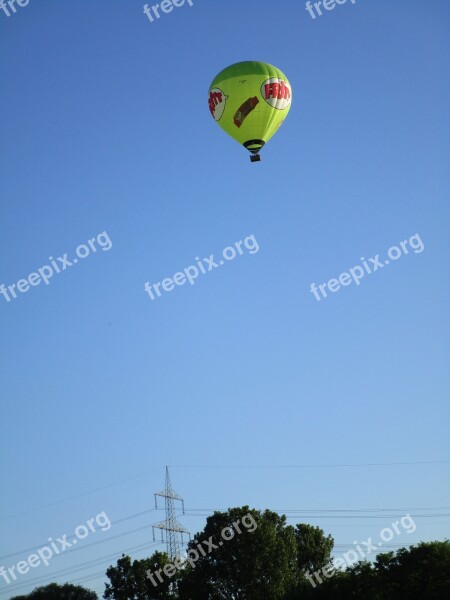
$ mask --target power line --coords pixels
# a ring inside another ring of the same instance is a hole
[[[101,572],[81,578],[70,581],[69,583],[75,584],[92,579],[95,579],[102,576],[102,572]]]
[[[176,469],[190,468],[209,469],[288,469],[293,468],[297,469],[306,468],[330,468],[353,467],[393,466],[425,465],[432,464],[446,464],[450,463],[450,460],[440,460],[436,461],[412,461],[396,462],[374,463],[332,464],[288,465],[204,465],[172,465],[171,468]]]
[[[67,567],[48,575],[19,583],[8,588],[8,591],[15,591],[23,587],[40,584],[49,580],[51,581],[56,577],[65,576],[84,568],[87,566],[93,566],[118,556],[118,552],[120,552],[119,559],[122,553],[137,551],[149,547],[157,546],[159,542],[146,542],[133,547],[132,547],[98,558],[93,561],[89,561],[73,567]]]
[[[65,582],[70,584],[77,585],[81,582],[91,579],[95,579],[104,576],[104,572],[100,571],[95,574],[89,575],[88,576],[76,579],[73,579],[69,581]],[[10,588],[8,588],[9,592]]]
[[[404,515],[400,514],[394,515],[374,516],[366,515],[306,515],[295,514],[287,515],[284,513],[277,511],[272,511],[283,515],[288,519],[320,521],[322,519],[365,519],[398,519],[403,517]],[[450,518],[450,513],[446,514],[440,514],[426,515],[410,514],[410,516],[416,519],[427,518],[436,518],[441,517],[446,518]],[[186,516],[204,517],[208,517],[212,515],[212,512],[208,513],[200,513],[194,514],[186,513]],[[365,523],[355,523],[364,527]],[[224,511],[216,511],[220,513]]]
[[[83,546],[79,546],[75,549],[69,550],[67,554],[75,552],[79,550],[83,550],[99,544],[111,541],[111,540],[119,538],[142,530],[151,527],[151,525],[146,525],[141,527],[109,537],[105,539]],[[0,557],[0,559],[7,558],[14,556],[23,552],[27,552],[29,550],[23,550],[25,551],[20,551],[7,555]],[[38,549],[43,546],[37,546],[33,549]]]
[[[123,479],[112,482],[99,487],[95,488],[70,496],[60,499],[50,503],[27,509],[21,512],[6,516],[0,517],[0,521],[7,519],[10,519],[27,514],[31,512],[45,508],[51,507],[61,503],[87,495],[94,492],[103,490],[116,485],[127,482],[133,479],[139,478],[162,469],[162,466],[124,479]]]
[[[58,575],[67,575],[81,569],[86,565],[94,566],[104,560],[107,560],[111,557],[117,556],[114,554],[96,560],[94,563],[85,563],[74,568],[67,568],[53,574],[53,575],[40,578],[20,584],[8,589],[8,591],[15,591],[22,587],[29,585],[33,585],[37,583],[41,583],[45,580],[52,579]],[[73,579],[67,583],[75,584],[98,578],[105,575],[105,571],[100,571],[93,574],[88,574],[80,578]],[[404,547],[404,544],[387,544],[377,548],[377,551],[382,551],[393,550]],[[135,547],[124,549],[121,553],[129,552],[142,549],[147,546],[151,547],[159,544],[157,543],[146,543]],[[339,549],[343,550],[352,548],[354,544],[352,543],[342,543],[334,545],[333,552],[335,552]],[[104,589],[102,592],[96,592],[99,593],[103,593]]]
[[[273,512],[284,514],[289,518],[307,518],[311,519],[334,518],[338,519],[343,518],[365,518],[369,519],[380,518],[397,518],[405,515],[402,514],[388,515],[384,514],[376,515],[369,514],[355,515],[350,515],[346,513],[373,512],[397,511],[402,512],[417,511],[450,510],[450,507],[424,507],[394,508],[390,508],[339,509],[273,509]],[[186,510],[186,516],[199,517],[205,517],[209,516],[214,512],[225,512],[228,508],[190,508]],[[136,532],[150,526],[149,524],[142,527],[126,532],[83,546],[79,546],[75,549],[68,551],[70,552],[83,549]],[[13,557],[24,553],[39,549],[48,544],[48,540],[42,544],[16,551],[6,555],[0,556],[0,560]],[[112,522],[112,526],[157,510],[153,508],[141,512],[126,516]],[[437,513],[439,514],[417,515],[410,515],[416,518],[446,517],[450,516],[448,513]],[[327,515],[321,513],[345,513]]]
[[[395,466],[422,465],[441,464],[449,464],[450,460],[438,460],[436,461],[422,461],[371,463],[337,464],[288,465],[175,465],[170,468],[187,469],[237,469],[286,469],[333,468],[356,467]],[[150,470],[94,488],[45,504],[33,507],[17,513],[0,517],[0,521],[19,517],[34,511],[54,506],[58,504],[109,488],[110,487],[136,479],[161,470],[165,467],[160,466]]]
[[[157,509],[153,508],[122,518],[112,522],[111,525],[115,525],[122,522],[132,519],[147,513],[153,512]],[[19,554],[39,549],[46,545],[48,542],[47,540],[45,543],[36,546],[21,550],[11,554],[0,556],[0,560],[6,558],[18,555]],[[112,537],[107,539],[113,539]],[[93,545],[95,544],[90,544]]]
[[[89,565],[93,566],[111,558],[118,556],[117,552],[113,552],[115,553],[72,567],[68,567],[48,576],[25,582],[8,589],[8,591],[14,591],[23,587],[46,581],[60,575],[68,575]],[[306,515],[294,514],[286,517],[289,518],[301,518],[305,516],[309,518],[394,518],[402,515],[350,515],[346,514],[342,515]],[[412,509],[395,509],[391,508],[373,509],[324,509],[320,512],[332,512],[369,511],[404,510],[439,510],[448,509],[448,507],[423,507]],[[150,524],[145,526],[122,533],[107,539],[99,541],[77,549],[87,548],[102,543],[125,536],[150,527]],[[160,543],[151,543],[145,542],[145,543],[118,552],[121,553],[135,551],[149,547],[156,546]],[[134,518],[155,510],[154,508],[119,519],[113,523],[122,522]],[[446,516],[450,515],[436,514],[415,514],[411,517],[418,518],[423,518]],[[303,510],[291,509],[285,509],[282,511],[273,511],[283,513],[292,512],[296,513],[303,512]],[[91,579],[98,577],[104,572],[94,575],[90,575],[82,579],[75,581],[81,581]],[[333,549],[350,547],[352,545],[340,544],[336,544]],[[389,545],[382,548],[390,548],[401,547],[404,545],[398,544]],[[190,509],[203,511],[208,510],[213,512],[224,509]],[[197,514],[192,516],[210,516]]]
[[[294,512],[298,513],[303,512],[307,513],[338,512],[371,512],[394,511],[433,510],[450,510],[450,506],[445,506],[443,507],[409,507],[407,508],[403,507],[369,508],[338,509],[272,509],[276,512],[281,512],[285,513],[290,512]],[[229,509],[205,508],[187,508],[186,511],[206,511],[227,510]]]
[[[353,519],[397,519],[405,516],[401,514],[393,515],[376,516],[364,515],[303,515],[297,514],[287,515],[284,513],[277,511],[271,511],[285,515],[287,519],[306,519],[310,520],[333,519],[346,519],[344,518]],[[417,519],[424,518],[434,518],[441,517],[448,518],[450,517],[450,513],[446,514],[440,514],[426,515],[410,514],[410,516]],[[212,511],[211,513],[202,513],[194,514],[186,513],[186,516],[207,517],[212,515]],[[222,512],[221,510],[216,512]]]
[[[354,545],[353,541],[346,543],[334,544],[332,554],[340,554],[341,551],[352,549]],[[395,550],[405,547],[405,544],[385,544],[377,547],[377,552]],[[104,593],[104,587],[100,590],[92,590],[96,593],[100,595]],[[88,579],[94,578],[96,576],[91,576],[93,577],[88,577]]]
[[[303,518],[306,516],[309,518],[314,518],[327,519],[340,518],[359,519],[363,518],[374,519],[393,519],[398,518],[404,515],[382,515],[378,516],[372,515],[311,515],[296,515],[286,515],[286,518],[290,519],[294,519]],[[416,518],[421,518],[450,517],[450,513],[445,514],[410,514],[411,517]]]
[[[411,511],[418,510],[450,510],[450,507],[444,507],[434,508],[430,507],[428,508],[390,509],[386,508],[380,509],[327,509],[312,511],[306,511],[303,509],[272,509],[273,512],[285,515],[287,518],[330,519],[340,519],[344,518],[355,519],[383,519],[398,518],[403,516],[406,510],[411,517],[419,518],[450,517],[450,513],[411,514]],[[193,508],[185,510],[187,516],[203,517],[208,516],[215,512],[225,512],[229,509],[223,508],[210,508],[198,509]],[[386,514],[387,511],[393,511],[395,510],[401,511],[397,514]],[[365,514],[347,514],[351,512],[356,513],[360,512]],[[368,514],[366,513],[378,512],[380,514]],[[325,513],[344,513],[342,514],[323,514]]]

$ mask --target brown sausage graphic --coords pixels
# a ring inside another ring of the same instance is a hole
[[[237,127],[240,128],[243,122],[250,112],[256,107],[260,100],[256,97],[250,98],[243,103],[236,112],[234,116],[234,122]]]

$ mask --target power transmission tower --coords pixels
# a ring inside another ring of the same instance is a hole
[[[184,499],[173,490],[170,478],[168,466],[166,469],[166,475],[165,488],[162,492],[155,493],[155,507],[158,508],[157,501],[158,496],[165,498],[165,509],[166,517],[165,521],[153,525],[153,539],[155,542],[155,528],[161,530],[162,541],[164,541],[164,530],[166,533],[166,544],[168,556],[173,560],[181,555],[181,547],[184,543],[183,538],[183,534],[189,534],[189,531],[182,526],[176,519],[175,505],[174,500],[181,501],[182,505],[183,514],[185,514],[184,507]]]

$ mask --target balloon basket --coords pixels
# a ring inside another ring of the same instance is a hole
[[[255,155],[250,156],[250,159],[252,163],[255,162],[260,162],[261,160],[261,156],[259,154],[255,154]]]

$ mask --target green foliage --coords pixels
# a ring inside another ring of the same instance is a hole
[[[296,544],[293,527],[287,526],[285,517],[271,511],[262,512],[244,507],[222,512],[216,512],[208,519],[204,531],[198,534],[188,548],[194,550],[199,542],[212,538],[216,545],[221,539],[221,532],[243,518],[247,513],[252,516],[257,526],[252,533],[241,526],[242,533],[235,535],[230,541],[224,541],[220,548],[200,557],[194,566],[188,566],[180,582],[180,600],[227,600],[231,599],[254,600],[282,600],[286,594],[293,586],[296,580],[297,561]]]
[[[326,536],[321,528],[306,524],[297,524],[295,531],[295,537],[296,541],[298,558],[297,562],[299,570],[303,572],[314,572],[320,570],[330,562],[331,553],[334,546],[334,541],[331,535]]]
[[[123,555],[117,562],[117,567],[109,567],[106,572],[107,577],[110,579],[110,583],[106,585],[106,590],[103,598],[115,600],[128,600],[129,597],[135,597],[131,595],[133,593],[134,581],[132,570],[131,557]]]
[[[167,554],[159,552],[155,552],[149,559],[135,560],[132,564],[130,557],[123,555],[118,561],[116,567],[109,567],[106,573],[111,582],[106,585],[104,596],[105,600],[171,600],[177,598],[176,593],[176,586],[179,575],[171,579],[164,577],[161,584],[156,577],[155,580],[159,584],[155,587],[148,576],[148,572],[153,573],[170,562]]]
[[[378,555],[374,563],[362,560],[343,571],[326,569],[333,563],[330,558],[334,543],[331,536],[326,536],[320,528],[302,524],[292,527],[286,524],[286,518],[268,510],[262,512],[245,506],[222,512],[216,512],[208,518],[204,530],[197,534],[189,546],[189,556],[196,559],[174,569],[166,553],[156,552],[146,559],[132,561],[129,556],[122,555],[115,566],[110,566],[106,572],[109,579],[104,596],[105,600],[356,600],[442,600],[450,597],[450,542],[429,542]],[[10,600],[97,600],[96,594],[83,588],[67,584],[61,586],[54,583],[34,590],[30,595],[18,596]],[[222,536],[226,527],[235,535]],[[312,577],[313,572],[319,572],[319,579]],[[154,585],[149,575],[153,575]]]
[[[17,596],[10,600],[98,600],[97,594],[80,586],[76,586],[69,584],[60,585],[55,583],[52,583],[46,586],[37,588],[27,595]]]
[[[450,543],[448,540],[443,542],[436,541],[425,543],[421,543],[408,549],[402,548],[394,555],[382,555],[378,557],[375,565],[381,584],[379,589],[388,590],[389,595],[380,595],[381,599],[397,600],[419,597],[423,600],[438,600],[450,597]]]
[[[396,553],[392,552],[379,554],[374,564],[364,561],[359,562],[349,568],[345,572],[337,573],[328,579],[324,577],[323,582],[315,587],[308,582],[303,582],[295,595],[288,600],[345,600],[361,598],[365,600],[442,600],[450,597],[450,541],[441,542],[423,542],[408,549],[402,548]]]

